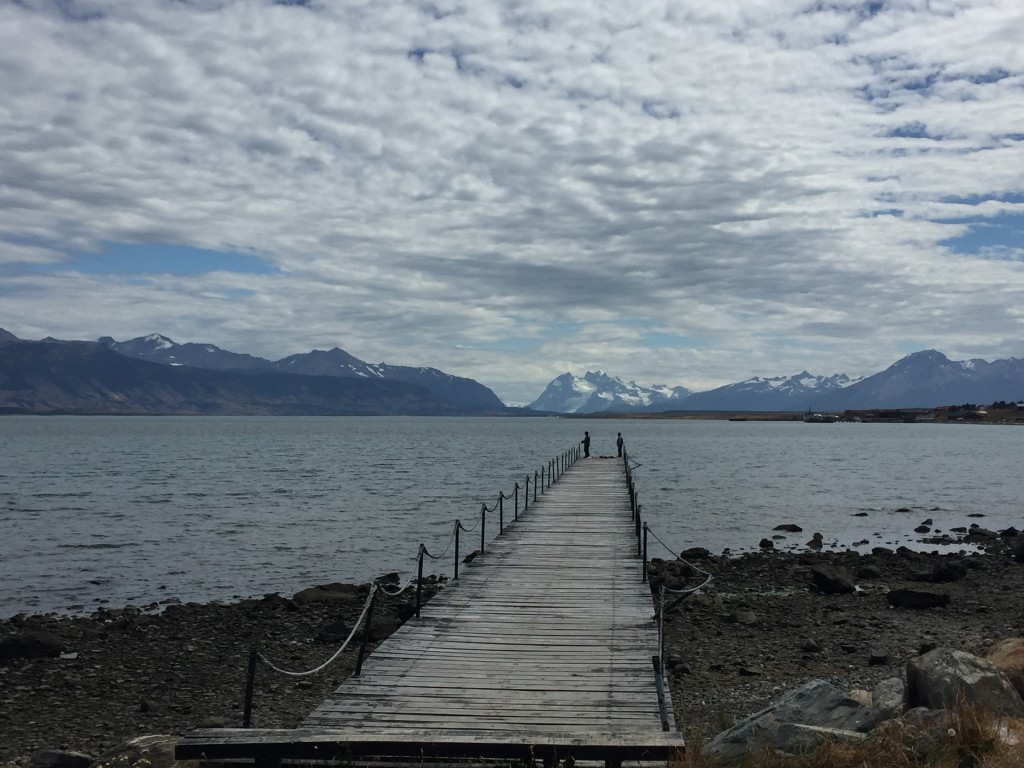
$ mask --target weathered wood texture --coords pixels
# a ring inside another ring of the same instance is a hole
[[[649,587],[643,583],[621,460],[583,459],[575,464],[499,537],[460,572],[460,576],[367,658],[360,677],[350,677],[294,731],[210,731],[193,733],[179,748],[179,757],[195,757],[205,739],[207,758],[241,757],[243,744],[275,742],[277,754],[322,756],[330,744],[343,743],[348,754],[521,755],[527,750],[603,759],[662,759],[683,745],[667,707],[670,730],[664,732],[652,660],[659,646]]]

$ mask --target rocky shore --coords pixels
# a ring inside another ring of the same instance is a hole
[[[900,676],[907,659],[938,645],[981,654],[1003,637],[1024,636],[1024,557],[1013,531],[984,538],[985,553],[932,554],[907,551],[781,553],[770,549],[733,558],[691,550],[684,561],[654,563],[652,581],[678,587],[697,583],[704,578],[694,565],[715,577],[697,595],[669,595],[665,615],[667,664],[678,727],[692,738],[707,739],[790,689],[823,678],[843,689],[869,689],[883,679]],[[288,599],[277,595],[235,603],[170,605],[158,613],[132,608],[101,611],[88,618],[18,616],[0,623],[0,765],[26,765],[33,754],[44,749],[74,750],[94,757],[136,736],[154,733],[182,734],[197,726],[239,726],[242,718],[244,678],[249,650],[254,646],[281,667],[308,670],[332,655],[363,606],[369,586],[330,585],[306,590]],[[352,671],[357,653],[354,646],[324,673],[308,678],[286,678],[260,667],[255,690],[253,724],[258,727],[293,727]],[[377,642],[391,633],[409,613],[407,596],[381,598],[372,629]],[[943,607],[894,607],[892,595],[901,591],[945,596]]]
[[[986,552],[943,554],[899,550],[787,553],[768,551],[733,558],[695,555],[687,561],[714,574],[714,580],[700,593],[673,602],[670,594],[665,618],[666,654],[678,727],[692,736],[706,741],[738,719],[763,708],[786,691],[816,679],[825,679],[841,690],[868,689],[884,679],[903,676],[906,661],[936,647],[948,647],[984,656],[1000,639],[1024,636],[1024,541],[1011,528],[1007,535],[976,540]],[[683,583],[701,578],[676,562],[659,568]],[[922,595],[921,603],[944,603],[943,607],[911,607],[915,595]]]

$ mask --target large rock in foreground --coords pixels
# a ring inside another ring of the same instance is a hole
[[[179,739],[175,735],[155,734],[136,738],[101,755],[94,764],[92,768],[174,768],[187,765],[189,763],[180,763],[174,759],[174,747]]]
[[[777,746],[781,740],[789,742],[791,734],[783,726],[797,724],[839,731],[867,732],[888,715],[880,716],[876,712],[824,680],[814,680],[797,689],[787,693],[767,707],[741,720],[729,729],[719,734],[708,744],[704,753],[726,762],[742,760],[745,755],[758,752],[766,746]]]
[[[938,648],[907,662],[907,697],[910,707],[927,707],[931,709],[952,709],[964,702],[998,715],[1024,717],[1024,700],[993,662],[962,651],[945,648]]]
[[[1016,637],[1002,640],[990,649],[986,654],[986,658],[994,663],[999,670],[1003,673],[1019,693],[1024,697],[1024,638]]]

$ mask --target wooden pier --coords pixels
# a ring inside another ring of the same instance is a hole
[[[602,760],[613,766],[625,760],[666,760],[684,744],[674,725],[669,690],[658,671],[659,639],[650,590],[644,582],[622,460],[590,458],[577,461],[471,563],[445,589],[424,606],[421,617],[412,619],[368,656],[359,675],[350,677],[296,729],[209,729],[192,732],[176,748],[177,759],[247,760],[266,765],[298,760],[342,761],[371,756],[430,758],[509,758],[550,763],[564,758]]]

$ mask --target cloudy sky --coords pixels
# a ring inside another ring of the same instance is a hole
[[[369,362],[426,365],[479,380],[508,402],[527,403],[561,372],[601,369],[620,378],[705,389],[757,375],[875,373],[909,352],[935,347],[954,359],[1024,356],[1024,4],[1017,0],[314,0],[6,0],[0,3],[0,326],[23,338],[129,338],[154,332],[272,358],[336,345]]]

